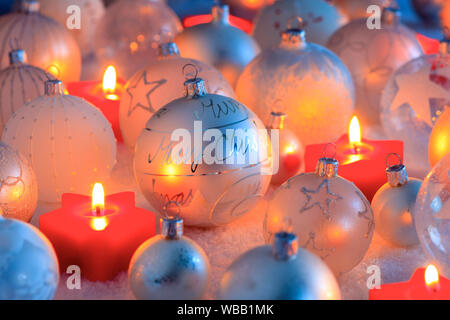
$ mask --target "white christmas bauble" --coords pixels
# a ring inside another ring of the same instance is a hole
[[[208,284],[210,269],[209,261],[203,249],[191,239],[182,235],[183,231],[183,223],[182,219],[176,218],[164,218],[162,222],[162,235],[155,236],[143,243],[136,251],[131,260],[129,270],[129,279],[131,290],[137,299],[146,300],[186,300],[199,299],[203,298]]]
[[[10,65],[6,68],[0,71],[0,132],[3,131],[4,126],[14,112],[27,102],[35,98],[44,94],[45,81],[55,78],[52,75],[37,67],[25,63],[26,57],[26,53],[22,50],[14,50],[10,52]]]
[[[135,73],[147,65],[158,56],[158,44],[163,36],[167,34],[173,36],[182,30],[182,26],[178,18],[171,8],[161,1],[143,0],[117,0],[108,6],[96,29],[94,40],[95,42],[95,51],[103,70],[109,65],[114,65],[117,69],[118,74],[122,77],[128,79]]]
[[[441,274],[448,278],[450,277],[450,257],[449,253],[450,247],[450,154],[448,154],[438,162],[425,179],[419,192],[414,209],[414,222],[420,242],[425,252],[433,264],[437,266]]]
[[[186,81],[186,97],[175,100],[163,107],[152,116],[136,142],[134,163],[135,175],[141,191],[154,208],[161,213],[168,203],[175,203],[187,225],[202,226],[214,226],[226,224],[236,219],[253,207],[264,194],[270,182],[272,165],[270,152],[268,152],[268,135],[261,121],[243,105],[234,99],[219,95],[206,93],[203,80],[196,78]]]
[[[179,47],[182,56],[199,60],[215,67],[220,70],[229,83],[234,87],[239,76],[243,69],[260,51],[259,46],[255,40],[243,31],[230,25],[229,18],[228,6],[224,5],[213,6],[212,12],[213,18],[211,23],[200,24],[186,29],[175,37],[175,41]]]
[[[304,249],[298,247],[296,235],[283,232],[279,232],[275,235],[272,246],[263,246],[255,248],[245,253],[235,260],[225,273],[220,284],[218,298],[228,300],[333,300],[340,299],[340,290],[337,282],[333,274],[326,264],[318,257]]]
[[[12,116],[5,126],[2,139],[25,156],[35,172],[39,188],[39,200],[47,202],[59,202],[62,193],[68,193],[89,194],[93,183],[104,180],[109,174],[116,160],[116,142],[111,126],[99,109],[80,98],[63,94],[62,82],[56,80],[46,81],[46,88],[45,95],[37,98],[24,105]]]
[[[348,128],[348,124],[353,113],[354,105],[354,89],[351,75],[345,66],[335,54],[320,45],[304,42],[304,30],[293,28],[283,32],[283,40],[279,47],[263,50],[244,70],[239,78],[236,88],[236,94],[239,100],[254,111],[265,124],[269,124],[271,111],[287,113],[286,124],[297,136],[304,145],[315,143],[323,143],[337,140]],[[274,102],[280,99],[284,100],[280,109],[274,110]]]
[[[368,10],[370,6],[375,6],[382,7],[386,0],[334,0],[333,3],[339,10],[343,15],[347,17],[349,21],[358,19],[362,18],[366,18],[373,15],[373,10]]]
[[[322,157],[319,162],[315,173],[300,174],[290,179],[276,190],[268,206],[264,223],[264,233],[266,242],[272,242],[275,234],[281,230],[287,230],[293,233],[298,237],[300,246],[319,256],[330,268],[337,275],[349,271],[362,260],[368,249],[373,235],[374,221],[372,210],[369,202],[357,187],[349,181],[337,176],[337,160]]]
[[[432,129],[436,121],[450,103],[450,54],[442,52],[434,55],[425,55],[408,62],[396,71],[389,80],[384,88],[380,103],[381,113],[381,122],[388,137],[392,139],[403,140],[405,145],[405,162],[408,166],[417,176],[425,177],[430,169],[428,158],[428,145]]]
[[[369,28],[367,19],[361,19],[353,21],[336,31],[330,39],[327,45],[329,49],[336,53],[348,67],[352,75],[356,91],[356,111],[359,119],[366,125],[380,123],[380,100],[382,91],[391,76],[397,69],[410,60],[421,56],[423,52],[414,32],[398,22],[399,18],[397,11],[391,8],[386,8],[383,12],[380,23],[381,29]]]
[[[289,19],[296,16],[300,16],[304,22],[305,29],[307,33],[307,41],[323,45],[325,45],[328,39],[336,30],[347,22],[347,18],[339,12],[337,8],[323,0],[279,0],[271,5],[264,7],[259,13],[254,20],[253,35],[263,50],[279,45],[281,40],[280,35],[287,27]]]
[[[121,132],[125,142],[129,146],[133,148],[139,135],[150,117],[163,106],[170,102],[183,96],[184,86],[183,88],[184,77],[183,70],[190,65],[195,66],[199,77],[205,80],[209,92],[234,98],[234,91],[218,70],[206,64],[196,60],[180,57],[175,43],[167,43],[161,45],[162,51],[158,60],[152,63],[147,67],[137,72],[126,84],[125,91],[121,99],[119,116]]]

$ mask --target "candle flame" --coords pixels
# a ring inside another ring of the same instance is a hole
[[[356,117],[358,116],[353,116],[353,117],[351,120],[349,127],[349,141],[351,144],[360,143],[361,141],[361,130],[358,118]]]
[[[94,212],[99,211],[97,210],[103,211],[105,206],[105,198],[104,191],[103,187],[101,183],[95,183],[92,193],[92,209]]]
[[[108,221],[106,217],[96,217],[92,219],[90,223],[91,228],[96,231],[100,231],[105,230],[108,224]]]
[[[293,154],[295,151],[295,147],[291,145],[287,145],[289,146],[286,146],[285,151],[286,154]]]
[[[425,282],[428,287],[435,286],[439,283],[439,274],[436,267],[434,265],[430,264],[431,265],[428,265],[425,271]]]
[[[104,74],[103,79],[103,92],[106,94],[112,94],[115,92],[116,88],[117,79],[116,70],[111,64],[110,66],[108,66]]]

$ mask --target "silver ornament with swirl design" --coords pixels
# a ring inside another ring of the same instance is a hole
[[[376,230],[384,239],[398,246],[410,246],[418,244],[419,242],[413,221],[412,211],[416,202],[416,199],[422,184],[421,180],[408,177],[405,167],[401,164],[388,167],[387,171],[388,182],[381,187],[375,195],[372,201]]]
[[[27,223],[14,219],[3,218],[0,213],[0,300],[45,300],[52,299],[58,286],[59,276],[59,270],[58,261],[54,249],[49,241],[38,229]]]
[[[261,246],[246,252],[231,265],[223,276],[220,286],[218,298],[229,300],[323,300],[340,299],[340,290],[334,275],[323,261],[318,257],[304,249],[299,248],[296,236],[290,233],[280,232],[275,235],[272,246]]]
[[[141,245],[134,254],[131,260],[129,270],[129,279],[131,289],[137,299],[146,300],[172,300],[201,299],[204,295],[208,284],[210,267],[208,258],[202,248],[189,238],[182,236],[183,228],[183,221],[179,218],[164,218],[162,222],[162,235],[156,236],[148,240]]]

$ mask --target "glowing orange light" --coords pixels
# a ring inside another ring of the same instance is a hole
[[[287,145],[289,146],[286,146],[285,151],[286,154],[293,154],[295,151],[295,147],[291,145]]]
[[[348,135],[349,137],[349,142],[352,144],[356,144],[361,142],[361,130],[358,118],[355,116],[354,115],[350,122]]]
[[[92,219],[91,218],[90,224],[91,228],[96,231],[100,231],[105,230],[108,225],[108,221],[106,217],[96,217]]]
[[[117,80],[117,75],[114,67],[115,66],[109,65],[105,71],[103,78],[102,88],[104,93],[105,93],[107,98],[112,100],[116,100],[118,99],[117,95],[114,94],[116,90]]]
[[[177,175],[177,170],[175,165],[174,164],[170,164],[165,167],[165,172],[167,176],[172,177],[176,175]]]
[[[95,183],[92,193],[92,209],[93,211],[104,210],[105,204],[105,198],[104,191],[103,187],[101,183]]]
[[[434,265],[430,264],[431,265],[428,265],[425,271],[425,282],[427,286],[431,288],[431,287],[435,288],[438,286],[439,282],[439,274],[436,267]]]
[[[138,51],[139,47],[138,43],[134,41],[130,43],[130,49],[131,53],[136,53],[134,52]]]

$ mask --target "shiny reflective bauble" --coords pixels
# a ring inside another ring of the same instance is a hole
[[[59,277],[59,270],[58,261],[54,250],[51,244],[45,236],[35,227],[19,220],[2,218],[0,213],[0,259],[1,263],[0,282],[0,300],[50,300],[53,298],[58,285]]]
[[[215,6],[213,9],[213,19],[211,23],[200,24],[186,29],[181,33],[175,37],[175,41],[179,47],[182,56],[199,60],[215,67],[220,70],[229,83],[234,87],[239,76],[244,67],[260,52],[259,46],[254,39],[243,31],[230,25],[229,20],[228,6]]]
[[[304,145],[335,141],[348,129],[348,125],[354,109],[354,89],[351,76],[346,67],[336,55],[324,47],[311,43],[305,42],[303,30],[297,29],[289,29],[283,33],[283,40],[280,46],[264,50],[246,67],[240,76],[236,88],[236,94],[239,100],[255,112],[265,124],[269,124],[271,111],[287,113],[286,124],[297,136]],[[282,108],[274,110],[272,104],[280,97],[283,101]]]
[[[94,47],[94,35],[98,24],[105,12],[105,8],[102,0],[39,0],[41,7],[40,12],[44,15],[54,19],[64,26],[69,22],[74,23],[73,19],[68,18],[77,13],[72,6],[78,6],[80,9],[80,13],[79,18],[80,28],[68,29],[76,41],[77,41],[83,56],[91,53]],[[67,11],[71,8],[70,15]]]
[[[337,8],[323,0],[279,0],[272,4],[263,8],[256,17],[254,21],[253,35],[263,50],[280,45],[280,34],[287,28],[288,22],[292,17],[300,16],[304,22],[307,35],[307,41],[323,45],[325,45],[328,39],[336,30],[347,22],[347,18],[339,12]]]
[[[434,264],[438,267],[439,273],[448,278],[450,277],[450,254],[449,256],[450,245],[450,153],[440,160],[428,175],[421,187],[414,210],[414,221],[418,237],[425,252],[430,259],[430,263]]]
[[[4,126],[14,112],[16,111],[26,103],[35,98],[44,94],[45,81],[52,79],[55,77],[41,69],[25,63],[26,58],[26,53],[22,50],[13,50],[10,54],[10,65],[6,68],[0,71],[0,132],[2,131]]]
[[[183,96],[184,89],[183,84],[184,80],[183,67],[189,64],[193,64],[198,72],[198,76],[205,80],[207,86],[210,92],[234,98],[234,91],[218,70],[199,61],[191,59],[183,58],[176,54],[172,54],[167,56],[161,56],[147,67],[139,71],[127,82],[124,93],[121,98],[119,115],[121,132],[125,142],[129,146],[133,148],[139,135],[144,128],[146,123],[155,112],[168,103]]]
[[[386,0],[334,0],[333,3],[339,10],[344,16],[348,17],[349,22],[350,21],[362,18],[366,18],[373,14],[372,10],[369,14],[367,11],[370,5],[374,5],[382,7]]]
[[[450,152],[450,108],[447,108],[440,116],[435,125],[431,133],[428,152],[429,162],[432,167],[446,155]]]
[[[33,170],[29,165],[26,159],[16,151],[2,142],[0,142],[0,204],[1,212],[5,217],[18,219],[26,222],[30,221],[36,208],[38,196],[38,188],[35,174]]]
[[[99,60],[103,70],[109,65],[114,65],[117,69],[118,74],[127,79],[142,68],[148,65],[151,61],[156,59],[158,55],[158,44],[161,40],[161,37],[166,34],[174,35],[182,30],[181,24],[177,16],[164,2],[147,0],[118,0],[108,6],[103,16],[96,29],[95,36],[95,51]]]
[[[423,52],[414,32],[396,21],[399,19],[391,16],[396,13],[384,10],[380,29],[368,29],[366,18],[353,21],[336,31],[329,40],[327,47],[337,54],[351,71],[356,90],[356,110],[358,118],[366,125],[380,123],[380,99],[382,91],[390,77],[397,69],[407,62],[422,55]]]
[[[91,185],[97,181],[104,181],[108,176],[116,160],[116,141],[110,124],[98,108],[80,98],[63,94],[62,82],[56,80],[46,81],[46,88],[45,95],[32,100],[19,109],[9,120],[4,128],[2,140],[19,151],[28,161],[35,171],[39,188],[39,200],[47,202],[59,202],[63,193],[89,194],[91,190]]]
[[[320,258],[304,249],[288,248],[291,252],[285,257],[280,256],[277,251],[285,248],[276,248],[276,243],[271,246],[261,246],[248,251],[235,260],[227,270],[221,281],[218,295],[218,299],[231,300],[323,300],[340,299],[340,292],[338,284],[333,274],[324,262]],[[296,237],[292,234],[287,234],[283,236]]]
[[[410,170],[416,172],[415,176],[424,177],[430,170],[427,154],[431,131],[436,121],[450,102],[450,54],[437,54],[435,55],[424,55],[405,64],[394,73],[387,83],[383,91],[380,104],[381,112],[381,120],[385,133],[389,138],[404,141],[405,147],[405,162]]]
[[[264,223],[264,235],[267,243],[271,242],[275,233],[281,230],[288,230],[298,236],[299,246],[319,256],[330,268],[337,275],[349,271],[361,261],[369,248],[373,234],[374,225],[372,209],[369,203],[362,193],[353,183],[338,176],[320,176],[316,173],[306,173],[291,178],[276,190],[268,206]]]
[[[170,230],[163,231],[162,235],[155,236],[143,243],[136,251],[131,260],[128,274],[131,290],[137,299],[146,300],[195,300],[203,298],[208,284],[210,267],[208,258],[203,249],[190,239],[181,235],[179,230],[173,230],[174,234],[164,234],[164,233]]]
[[[134,164],[135,175],[140,190],[153,207],[160,212],[164,212],[164,206],[169,202],[176,202],[186,225],[203,226],[208,227],[226,224],[238,218],[252,208],[264,194],[270,182],[272,165],[271,156],[266,150],[269,138],[263,124],[250,110],[234,99],[220,95],[203,93],[199,96],[189,96],[175,100],[163,107],[152,116],[136,142]],[[201,79],[192,79],[187,82],[193,85],[204,84]],[[244,132],[250,133],[246,139]]]
[[[20,12],[11,13],[0,17],[0,64],[3,69],[11,64],[8,55],[12,44],[16,45],[18,41],[20,48],[26,52],[28,59],[28,63],[49,72],[65,82],[79,81],[81,73],[81,54],[77,43],[65,27],[54,20],[39,13],[39,3],[34,0],[25,0],[21,6]]]

